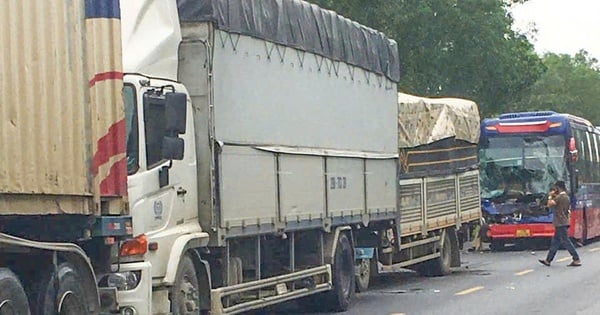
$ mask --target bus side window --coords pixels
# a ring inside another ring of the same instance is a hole
[[[593,182],[596,183],[600,182],[600,158],[598,150],[598,134],[594,133],[590,134],[592,140],[590,144],[592,148],[593,153],[593,157],[592,174]]]

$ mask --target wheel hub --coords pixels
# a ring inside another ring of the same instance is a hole
[[[71,291],[66,291],[60,299],[58,307],[58,314],[64,315],[84,314],[86,311],[82,305],[78,297]]]
[[[16,314],[16,313],[12,305],[13,304],[11,300],[5,300],[1,302],[0,303],[0,315],[9,315]]]

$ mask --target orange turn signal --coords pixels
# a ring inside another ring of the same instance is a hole
[[[122,244],[120,252],[120,256],[124,257],[125,256],[144,255],[148,250],[148,241],[146,236],[143,234],[131,239],[126,241]]]

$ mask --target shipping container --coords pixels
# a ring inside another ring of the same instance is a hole
[[[0,74],[0,146],[2,154],[0,161],[0,215],[89,214],[100,214],[102,208],[107,212],[121,212],[124,208],[122,202],[111,202],[126,195],[126,183],[124,134],[125,130],[124,113],[121,95],[122,81],[119,19],[105,18],[104,11],[112,9],[108,6],[85,6],[85,1],[30,1],[8,0],[2,2],[0,8]],[[101,206],[101,201],[107,200],[106,206]]]

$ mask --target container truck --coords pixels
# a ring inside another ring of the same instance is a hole
[[[127,204],[127,162],[125,141],[126,121],[121,93],[123,82],[118,1],[30,1],[8,0],[0,2],[0,42],[0,151],[2,155],[0,159],[0,314],[98,314],[101,304],[97,281],[106,281],[105,276],[112,271],[111,266],[119,261],[118,245],[126,252],[129,245],[122,244],[133,232]],[[127,280],[132,282],[137,275],[131,274]]]
[[[12,314],[101,314],[235,314],[290,300],[311,301],[323,309],[344,310],[350,306],[356,287],[366,289],[370,275],[400,266],[414,266],[430,275],[442,275],[458,264],[461,227],[479,219],[478,171],[469,167],[470,155],[458,155],[458,143],[474,143],[462,135],[478,117],[475,103],[463,104],[465,117],[443,110],[443,128],[456,131],[418,141],[398,128],[417,102],[425,111],[432,105],[420,98],[415,104],[398,101],[399,64],[396,43],[377,31],[303,1],[245,2],[220,0],[200,1],[8,1],[2,2],[2,45],[0,59],[2,104],[0,145],[4,154],[0,174],[0,311]],[[410,159],[438,151],[431,165],[449,165],[452,171],[420,172],[426,166]]]

